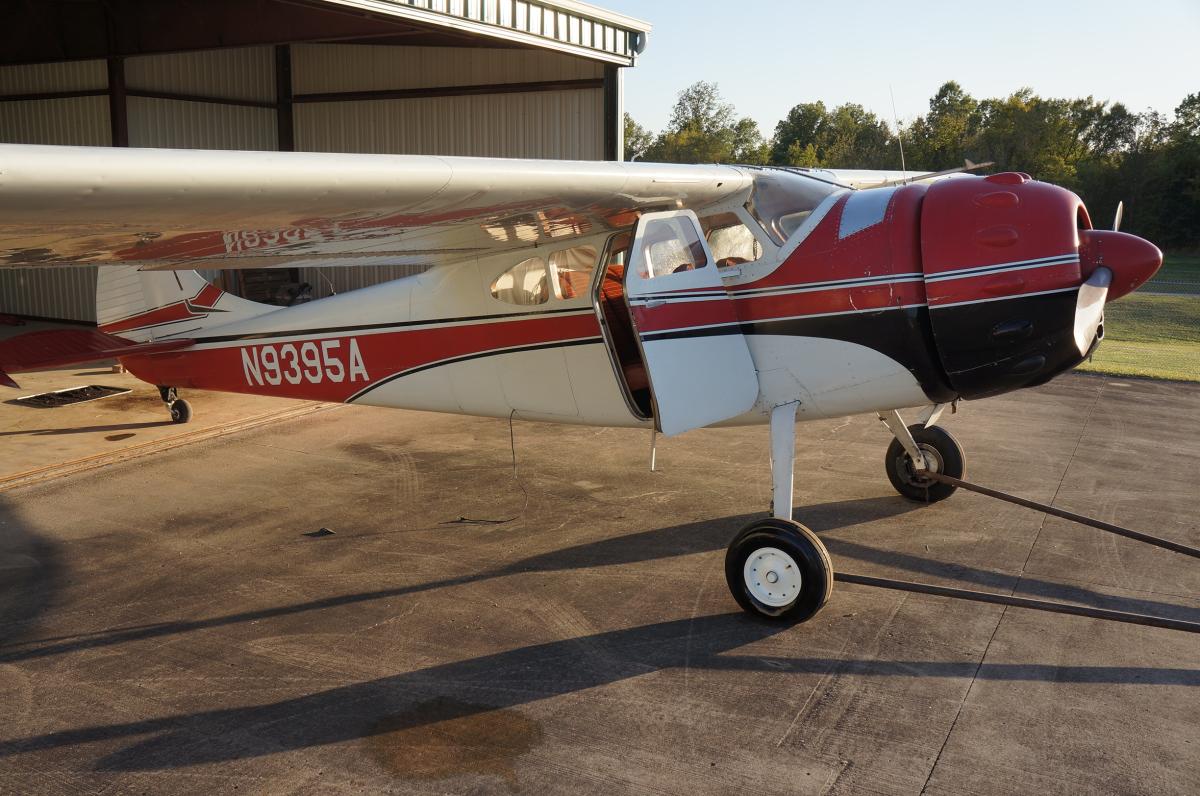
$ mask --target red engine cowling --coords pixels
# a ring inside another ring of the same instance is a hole
[[[1021,173],[1004,173],[982,178],[964,177],[931,184],[923,203],[921,221],[921,247],[929,315],[938,354],[953,390],[965,398],[981,397],[1041,383],[1081,362],[1087,354],[1076,345],[1074,333],[1077,297],[1082,280],[1079,231],[1092,228],[1081,199],[1066,189],[1036,181]]]

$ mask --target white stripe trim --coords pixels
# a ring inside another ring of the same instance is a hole
[[[988,266],[981,266],[936,273],[925,277],[926,282],[934,282],[996,274],[1014,270],[1023,270],[1034,268],[1047,267],[1079,262],[1078,254],[1056,256],[1052,258],[1041,258],[1034,260],[1015,261],[1007,263],[999,263]]]
[[[820,283],[812,286],[797,286],[779,290],[773,293],[747,294],[734,294],[733,299],[749,299],[767,296],[781,296],[841,289],[851,289],[859,287],[875,287],[907,283],[919,283],[924,281],[923,277],[918,275],[887,280],[850,282],[839,284]]]
[[[915,304],[891,305],[884,307],[801,315],[778,317],[762,319],[741,320],[727,323],[713,324],[659,330],[645,333],[646,336],[675,334],[681,332],[755,324],[828,317],[871,313],[925,307],[926,303],[913,303]],[[656,342],[652,338],[649,342]]]
[[[918,303],[889,306],[880,308],[873,308],[793,316],[756,320],[745,321],[742,323],[768,323],[780,321],[797,320],[828,317],[871,313],[924,307],[928,305],[923,303]]]
[[[730,298],[728,294],[716,295],[707,295],[681,296],[639,297],[631,297],[629,300],[631,305],[641,306],[652,303],[661,304],[677,304],[694,303],[710,301],[726,300]]]
[[[1063,288],[1051,290],[1007,295],[990,298],[965,301],[943,304],[933,304],[929,305],[931,310],[945,308],[956,307],[989,302],[1009,300],[1075,291],[1079,289],[1077,285],[1073,287]]]
[[[882,274],[874,276],[865,276],[836,280],[828,280],[819,282],[797,283],[773,287],[731,291],[734,296],[738,297],[808,288],[815,289],[832,289],[864,283],[876,284],[897,281],[908,281],[912,279],[923,279],[925,275],[921,272],[905,272],[903,273]]]

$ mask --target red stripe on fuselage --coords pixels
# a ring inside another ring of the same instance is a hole
[[[646,334],[711,325],[756,322],[797,317],[885,310],[925,304],[924,283],[914,280],[859,286],[812,290],[796,293],[738,296],[736,301],[674,301],[650,309],[635,307],[638,329]]]
[[[371,386],[402,373],[447,360],[486,354],[508,348],[559,343],[585,338],[599,338],[601,329],[594,313],[471,324],[458,324],[357,335],[352,332],[291,339],[249,341],[244,345],[216,348],[201,348],[171,354],[131,357],[122,361],[138,378],[157,384],[335,402],[341,402]],[[242,353],[261,364],[264,348],[273,350],[272,357],[281,359],[281,369],[295,375],[289,364],[294,356],[300,376],[297,383],[283,377],[279,385],[259,384],[248,376]],[[344,376],[340,382],[330,379],[331,368],[307,366],[300,358],[305,344],[314,344],[320,352],[322,342],[337,341],[330,354],[340,363]],[[352,340],[357,349],[367,376],[353,375],[349,357]],[[315,380],[308,376],[320,372]]]

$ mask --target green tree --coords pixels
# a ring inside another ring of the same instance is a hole
[[[843,168],[899,168],[900,164],[896,141],[887,124],[858,104],[848,103],[828,111],[822,102],[795,105],[777,126],[770,153],[772,163],[791,166]]]
[[[980,157],[978,140],[981,123],[980,104],[955,81],[949,81],[941,86],[929,104],[929,112],[916,120],[903,133],[908,164],[914,168],[938,171],[961,166],[966,158]]]
[[[654,137],[652,133],[635,121],[629,113],[624,113],[624,151],[626,160],[632,160],[642,155],[650,148],[654,141]]]
[[[817,149],[818,137],[828,113],[824,102],[812,102],[795,105],[777,125],[771,149],[770,162],[774,164],[810,167],[818,166]]]
[[[768,155],[768,148],[755,121],[748,118],[738,119],[733,105],[723,100],[716,84],[700,81],[685,89],[680,93],[671,115],[667,129],[660,134],[646,152],[645,159],[660,162],[691,163],[740,163],[759,164],[765,162]]]

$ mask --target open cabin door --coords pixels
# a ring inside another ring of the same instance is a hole
[[[758,376],[732,302],[725,288],[694,212],[687,210],[645,214],[638,223],[625,275],[625,294],[644,357],[656,410],[656,424],[661,432],[670,436],[744,414],[751,409],[759,393]]]

